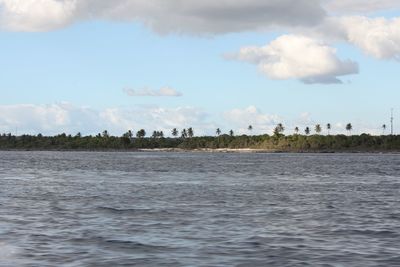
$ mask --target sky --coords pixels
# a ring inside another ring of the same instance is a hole
[[[196,135],[214,135],[217,127],[226,133],[232,128],[236,134],[248,134],[248,124],[253,126],[252,134],[270,134],[277,123],[283,123],[289,135],[297,125],[300,129],[331,123],[333,127],[331,133],[345,133],[345,124],[352,123],[355,133],[383,134],[390,131],[390,110],[394,109],[396,133],[400,132],[400,101],[400,0],[202,0],[0,0],[0,132],[53,135],[61,133],[90,135],[107,130],[112,134],[121,135],[129,129],[136,131],[143,128],[148,132],[159,129],[170,135],[171,129],[193,127]],[[385,133],[382,128],[383,123],[389,126]]]

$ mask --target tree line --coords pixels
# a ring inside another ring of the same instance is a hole
[[[182,129],[173,128],[168,136],[162,131],[157,130],[148,134],[145,129],[141,129],[136,132],[129,130],[121,136],[111,136],[107,130],[94,136],[84,136],[80,133],[73,136],[65,133],[53,136],[33,135],[25,135],[17,136],[10,134],[1,134],[0,139],[0,149],[5,150],[15,149],[28,150],[123,150],[156,149],[166,148],[171,149],[237,149],[244,148],[288,152],[324,152],[347,151],[400,151],[400,136],[392,135],[385,135],[375,136],[367,134],[351,135],[353,127],[349,122],[345,127],[348,135],[341,134],[335,135],[330,134],[332,127],[329,123],[325,125],[328,135],[321,135],[322,127],[319,123],[312,127],[307,126],[301,132],[298,126],[293,129],[293,134],[285,135],[285,126],[281,122],[275,127],[272,135],[265,134],[261,135],[251,135],[253,128],[252,124],[247,127],[249,134],[235,135],[233,129],[224,134],[219,127],[215,131],[215,136],[196,136],[193,127]]]

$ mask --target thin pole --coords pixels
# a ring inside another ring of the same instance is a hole
[[[395,134],[394,133],[393,124],[394,124],[393,109],[392,107],[391,112],[391,135]]]

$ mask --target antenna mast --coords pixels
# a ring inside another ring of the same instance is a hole
[[[393,107],[391,110],[391,135],[395,134],[394,133],[393,125],[394,121],[393,112]]]

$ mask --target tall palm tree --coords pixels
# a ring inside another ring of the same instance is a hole
[[[331,125],[330,123],[327,123],[326,127],[328,131],[328,135],[330,135]]]
[[[230,136],[234,136],[234,131],[231,129],[229,132]]]
[[[346,130],[351,134],[351,132],[353,128],[352,124],[350,123],[349,122],[346,126]]]
[[[143,129],[139,130],[136,134],[136,137],[139,138],[144,138],[146,135],[146,131]]]
[[[185,129],[183,129],[181,133],[181,137],[183,138],[187,138],[188,134],[187,135],[187,130]]]
[[[253,128],[253,126],[251,125],[248,126],[248,131],[251,132],[252,132]]]
[[[296,126],[294,129],[296,136],[299,132],[299,127]]]
[[[382,127],[383,133],[381,134],[385,135],[386,128],[387,128],[386,124],[383,124]]]
[[[189,129],[188,127],[187,134],[188,132],[188,137],[191,138],[194,136],[194,132],[192,127],[190,127]]]
[[[285,129],[282,123],[278,123],[274,130],[274,135],[277,136],[283,133]]]
[[[109,132],[106,130],[104,130],[102,134],[103,137],[106,138],[110,137]]]
[[[122,137],[126,138],[131,140],[133,138],[133,134],[131,130],[128,130],[128,132],[124,133]]]
[[[216,135],[219,136],[220,136],[221,132],[220,128],[217,128],[216,131]]]
[[[308,135],[310,134],[310,129],[311,128],[307,127],[305,129],[305,134]]]
[[[283,133],[285,129],[282,123],[278,123],[277,127],[278,127],[280,133]]]
[[[172,135],[176,138],[177,137],[179,133],[177,129],[178,128],[173,128],[172,131]]]
[[[322,130],[320,123],[319,125],[318,123],[315,127],[315,132],[318,134],[320,134]]]

